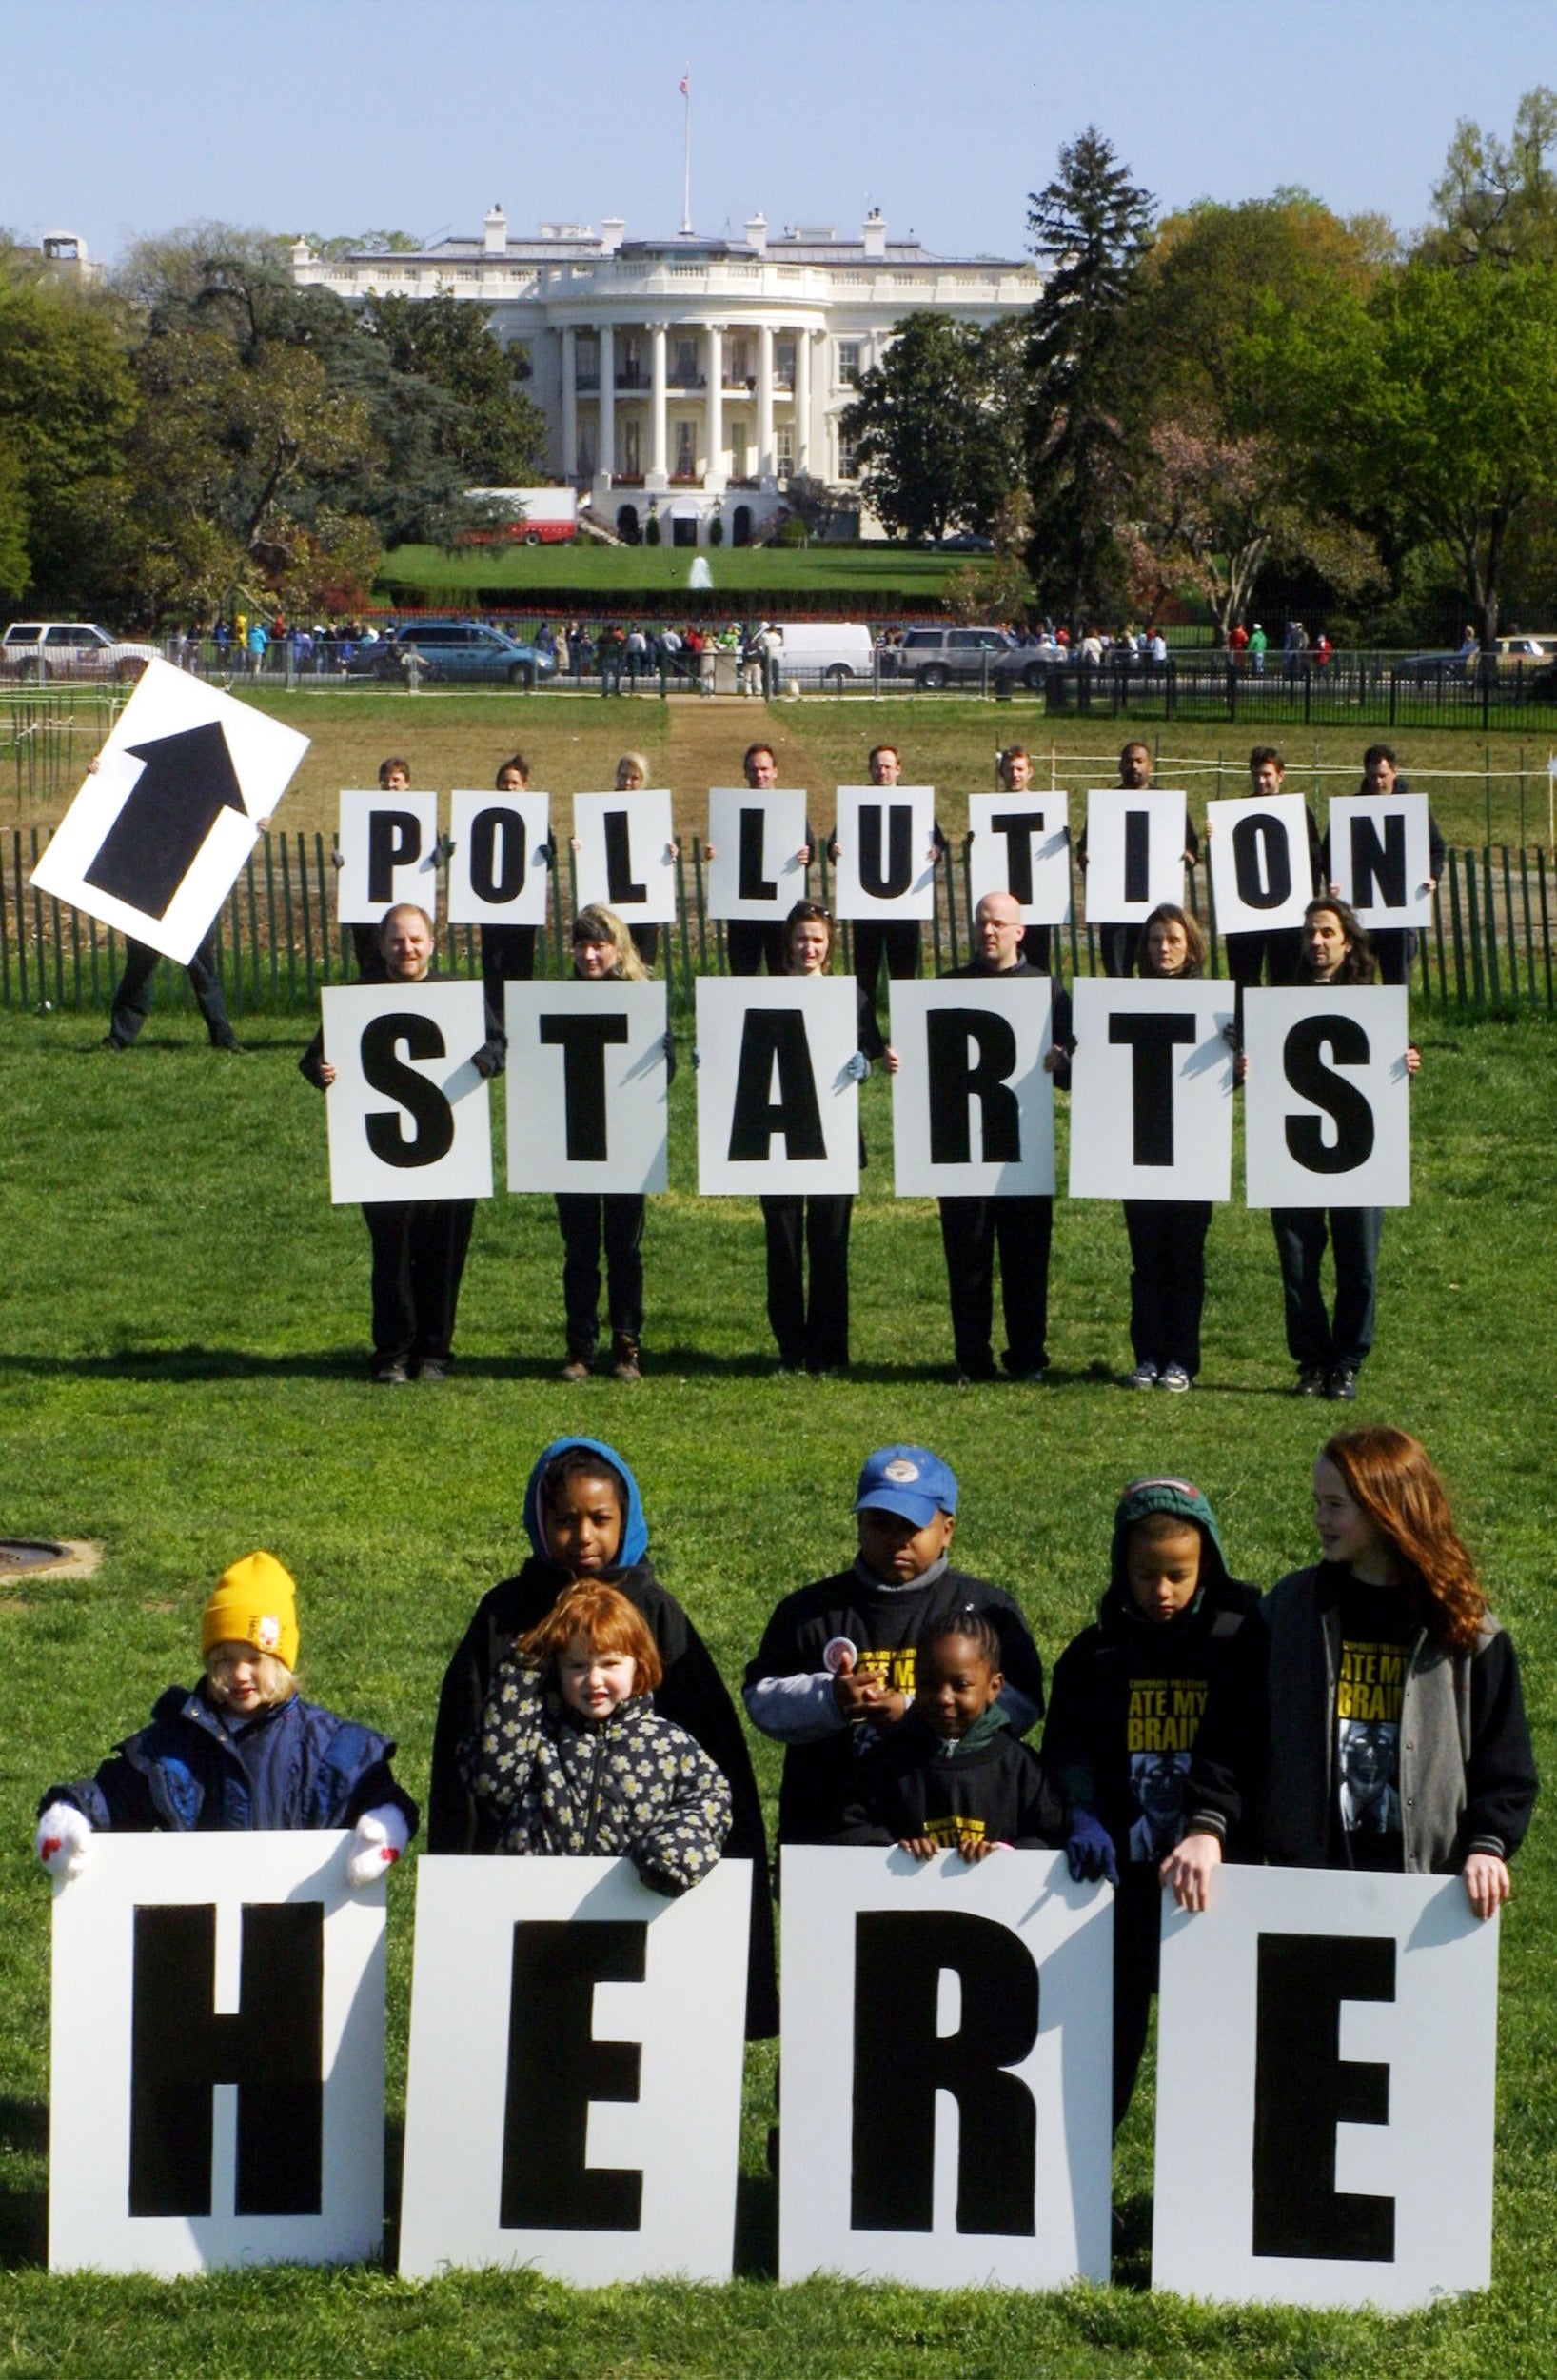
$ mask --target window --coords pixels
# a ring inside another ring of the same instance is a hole
[[[792,474],[794,466],[794,431],[790,424],[777,426],[775,434],[777,476],[781,483],[787,481]]]
[[[616,381],[619,387],[636,388],[646,385],[642,374],[641,360],[641,342],[637,336],[627,335],[619,340],[620,357],[616,371]]]
[[[729,426],[729,435],[732,476],[739,480],[748,476],[748,451],[749,425],[743,417],[732,417]]]
[[[641,476],[641,426],[636,416],[628,415],[621,424],[621,442],[623,474],[635,479]]]
[[[596,389],[600,384],[600,360],[598,340],[592,335],[579,335],[575,349],[576,384],[580,388]]]
[[[794,390],[796,376],[796,344],[793,338],[778,340],[776,344],[776,384],[780,389]]]
[[[731,338],[727,343],[726,382],[744,386],[752,376],[749,343],[744,336]]]
[[[838,435],[838,477],[847,482],[857,477],[857,442],[840,431]]]
[[[596,467],[596,449],[594,427],[581,425],[578,440],[577,462],[578,475],[582,478],[593,478]]]
[[[676,451],[675,475],[680,479],[694,476],[696,468],[696,434],[694,423],[682,419],[676,425]]]
[[[680,386],[695,386],[699,377],[697,364],[697,343],[693,338],[677,337],[674,347],[674,361],[670,378]]]
[[[860,342],[839,340],[838,347],[838,379],[839,386],[857,387],[860,379]]]

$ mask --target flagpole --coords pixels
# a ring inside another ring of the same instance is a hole
[[[683,208],[681,230],[683,236],[690,236],[692,228],[690,214],[690,67],[688,63],[680,87],[684,102],[683,129]]]

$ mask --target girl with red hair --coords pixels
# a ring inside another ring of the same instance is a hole
[[[1333,1435],[1314,1464],[1314,1512],[1322,1560],[1283,1577],[1261,1606],[1267,1638],[1266,1691],[1256,1709],[1212,1698],[1197,1739],[1187,1796],[1188,1831],[1160,1872],[1184,1908],[1202,1908],[1229,1830],[1247,1817],[1258,1854],[1275,1864],[1462,1875],[1472,1909],[1483,1919],[1494,1914],[1510,1893],[1508,1860],[1526,1834],[1538,1785],[1514,1645],[1490,1612],[1431,1460],[1417,1439],[1386,1423]]]

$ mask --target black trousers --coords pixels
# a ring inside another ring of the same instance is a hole
[[[384,981],[385,972],[379,923],[353,923],[349,928],[358,976],[363,981]]]
[[[911,980],[919,972],[920,926],[917,921],[855,920],[851,925],[855,977],[874,1007],[883,957],[890,980]]]
[[[659,923],[630,925],[629,930],[630,937],[645,967],[652,970],[655,964],[659,949],[660,930]]]
[[[1341,1366],[1358,1369],[1373,1344],[1377,1267],[1384,1210],[1378,1208],[1271,1210],[1284,1292],[1287,1342],[1293,1360],[1304,1368],[1330,1370]],[[1327,1240],[1333,1252],[1335,1282],[1333,1316],[1327,1312],[1320,1276]]]
[[[726,953],[731,976],[751,977],[762,972],[764,962],[769,976],[782,975],[785,964],[783,921],[728,920],[725,925]]]
[[[1380,982],[1396,985],[1409,984],[1419,938],[1416,930],[1401,928],[1381,928],[1370,931],[1377,966],[1377,979]]]
[[[1111,923],[1098,927],[1098,941],[1105,975],[1110,978],[1125,978],[1134,973],[1145,928],[1140,925],[1129,923]]]
[[[647,1202],[641,1194],[556,1194],[556,1209],[564,1245],[563,1290],[568,1349],[590,1354],[598,1339],[601,1248],[604,1252],[609,1326],[613,1335],[638,1340],[641,1334],[643,1316],[641,1243]]]
[[[1301,927],[1265,931],[1227,934],[1225,942],[1230,977],[1241,989],[1259,985],[1263,972],[1271,987],[1294,983],[1302,955],[1303,938]]]
[[[989,1378],[995,1373],[992,1341],[995,1255],[998,1248],[1003,1315],[1008,1342],[1002,1360],[1007,1371],[1019,1378],[1046,1367],[1047,1298],[1054,1200],[1045,1195],[1002,1198],[944,1197],[939,1201],[957,1368],[971,1378]]]
[[[508,981],[528,981],[534,978],[538,927],[527,925],[484,925],[480,933],[483,987],[487,1008],[501,1022],[504,1022],[505,1008],[503,987]]]
[[[1025,928],[1019,946],[1018,955],[1034,972],[1044,973],[1050,972],[1053,929],[1047,925],[1033,924]]]
[[[1116,2132],[1128,2112],[1148,2033],[1152,1996],[1158,1988],[1160,1954],[1160,1894],[1153,1862],[1120,1862],[1121,1883],[1114,1901],[1114,1976],[1113,2124]]]
[[[473,1224],[474,1200],[376,1202],[365,1204],[363,1211],[372,1241],[372,1323],[375,1357],[382,1361],[431,1359],[445,1362],[451,1355],[459,1293]]]
[[[1200,1365],[1200,1328],[1205,1284],[1204,1250],[1212,1214],[1211,1202],[1128,1200],[1122,1201],[1132,1255],[1132,1343],[1137,1363],[1180,1364],[1192,1379]]]
[[[854,1198],[845,1194],[801,1197],[762,1197],[767,1265],[767,1311],[781,1360],[786,1366],[818,1371],[845,1366],[848,1360],[848,1247]],[[810,1269],[809,1295],[803,1276],[806,1259]]]
[[[127,936],[125,966],[112,999],[108,1038],[119,1048],[128,1047],[138,1037],[150,1008],[152,982],[162,955],[147,944]],[[190,983],[213,1047],[233,1047],[235,1039],[226,1007],[212,938],[203,942],[187,966]]]

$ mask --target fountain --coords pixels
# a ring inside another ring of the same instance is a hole
[[[688,579],[688,586],[690,591],[710,591],[714,585],[710,566],[705,557],[700,554],[691,563]]]

